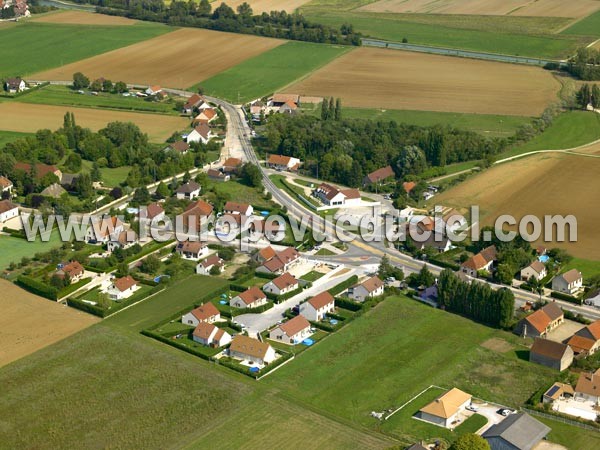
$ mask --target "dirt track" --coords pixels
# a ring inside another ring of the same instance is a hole
[[[93,316],[31,294],[19,288],[6,280],[0,279],[0,308],[2,312],[0,316],[0,367],[34,352],[58,341],[100,321]]]
[[[286,88],[286,92],[308,95],[341,97],[345,105],[366,108],[398,109],[529,116],[540,115],[547,105],[557,99],[557,92],[560,86],[550,73],[541,68],[519,65],[401,51],[369,48],[359,48],[344,55],[300,82]]]
[[[96,25],[131,25],[137,23],[137,21],[123,17],[84,12],[85,11],[66,10],[58,12],[44,15],[40,17],[35,17],[31,20],[38,22],[50,23],[71,24]]]
[[[91,79],[102,77],[116,81],[149,85],[160,85],[173,88],[187,88],[239,63],[284,43],[286,41],[246,35],[225,33],[193,28],[184,28],[132,45],[33,75],[29,78],[43,80],[70,80],[75,72],[82,72]]]

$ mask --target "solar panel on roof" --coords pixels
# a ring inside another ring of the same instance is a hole
[[[552,396],[560,389],[560,387],[555,385],[556,386],[552,386],[550,389],[546,394],[546,395],[551,397]]]

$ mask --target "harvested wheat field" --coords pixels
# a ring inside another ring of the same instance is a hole
[[[58,12],[48,14],[32,19],[37,22],[69,24],[94,25],[131,25],[137,23],[137,21],[123,17],[106,15],[88,12],[72,10],[62,10]]]
[[[548,104],[556,100],[560,85],[549,72],[536,67],[391,50],[367,48],[360,48],[343,55],[305,79],[287,88],[286,92],[307,95],[340,97],[345,105],[353,107],[491,114],[530,116],[540,115]]]
[[[440,0],[436,1],[426,0],[380,0],[362,7],[358,10],[371,12],[390,13],[418,13],[441,14],[488,15],[509,15],[551,17],[563,17],[582,18],[600,9],[600,3],[596,0],[572,0],[568,2],[561,0]]]
[[[600,155],[600,142],[593,142],[588,145],[580,147],[576,150],[577,153],[581,153],[595,155]]]
[[[252,8],[254,14],[262,14],[263,12],[280,11],[285,11],[290,13],[312,0],[248,0],[247,2]],[[223,2],[235,10],[236,10],[238,6],[245,2],[244,0],[226,0]]]
[[[280,45],[286,41],[246,35],[226,33],[200,29],[184,28],[129,46],[33,75],[31,79],[50,80],[70,80],[75,72],[81,72],[92,79],[100,77],[127,82],[175,88],[186,88],[227,69],[243,61]]]
[[[594,206],[596,199],[600,198],[600,158],[596,158],[562,153],[548,153],[528,157],[495,166],[447,191],[436,196],[435,203],[461,208],[479,205],[481,209],[481,224],[486,225],[493,225],[497,217],[503,214],[510,214],[518,220],[525,215],[533,214],[543,222],[544,215],[573,215],[577,218],[578,232],[578,241],[574,243],[556,243],[556,246],[562,247],[575,256],[586,259],[600,260],[600,243],[597,236],[597,225],[600,220],[600,209]]]
[[[64,114],[68,111],[73,112],[78,125],[89,128],[95,131],[105,127],[108,122],[118,121],[135,123],[143,132],[147,133],[151,142],[164,142],[173,132],[187,128],[189,124],[188,120],[182,117],[117,111],[63,106],[57,106],[30,104],[11,102],[2,102],[0,106],[0,130],[22,132],[34,132],[40,129],[49,129],[54,130],[62,127]]]
[[[58,341],[98,322],[98,318],[26,292],[8,281],[0,279],[0,289],[3,293],[0,297],[0,308],[2,312],[0,316],[0,367],[34,352]]]

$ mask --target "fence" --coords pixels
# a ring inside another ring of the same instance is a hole
[[[598,432],[600,429],[591,425],[586,424],[578,421],[569,419],[561,416],[547,413],[523,407],[520,409],[532,415],[537,415],[537,416],[556,421],[584,429]]]

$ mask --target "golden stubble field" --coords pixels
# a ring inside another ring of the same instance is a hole
[[[8,281],[0,279],[0,308],[2,312],[0,316],[0,367],[39,350],[98,322],[98,318],[26,292]]]
[[[341,97],[344,104],[353,107],[509,115],[530,116],[540,115],[547,105],[557,100],[557,95],[560,85],[549,72],[536,67],[384,49],[359,48],[344,55],[297,83],[286,88],[285,92],[308,95]]]
[[[74,72],[81,72],[92,79],[102,77],[115,81],[120,80],[125,82],[176,88],[186,88],[225,70],[243,61],[280,45],[286,41],[246,35],[217,32],[209,30],[189,28],[183,28],[151,39],[57,68],[32,75],[31,79],[48,80],[71,80]]]
[[[507,15],[524,16],[582,18],[600,9],[600,3],[596,0],[572,0],[568,1],[562,0],[440,0],[436,1],[426,0],[381,0],[364,6],[358,9],[363,11],[383,13],[419,13],[442,14],[489,15]]]
[[[37,22],[49,23],[66,24],[97,25],[131,25],[137,23],[137,21],[123,17],[106,15],[74,10],[62,10],[62,11],[50,13],[31,19]]]
[[[5,131],[28,132],[33,133],[40,129],[56,130],[62,126],[64,114],[69,111],[74,113],[77,124],[95,131],[105,127],[107,123],[115,121],[136,123],[143,132],[147,133],[151,142],[163,142],[176,131],[186,129],[189,125],[188,120],[184,117],[108,110],[85,108],[31,104],[12,102],[2,102],[0,106],[0,129]]]
[[[293,12],[298,8],[311,1],[312,0],[248,0],[246,1],[251,7],[254,14],[262,14],[263,12],[280,11],[285,11],[289,13]],[[223,2],[235,10],[236,10],[238,6],[245,2],[244,0],[226,0]],[[214,4],[219,4],[222,2],[219,1]]]
[[[556,246],[562,247],[575,256],[587,259],[600,260],[600,244],[597,225],[600,220],[600,210],[596,204],[600,196],[600,158],[596,158],[562,153],[546,153],[519,159],[512,162],[501,164],[483,172],[434,198],[435,204],[452,206],[458,208],[467,208],[473,205],[479,205],[481,212],[481,224],[492,225],[498,216],[504,214],[511,214],[518,220],[525,215],[532,214],[542,219],[544,215],[565,215],[572,214],[577,218],[578,228],[578,243],[556,243]]]

